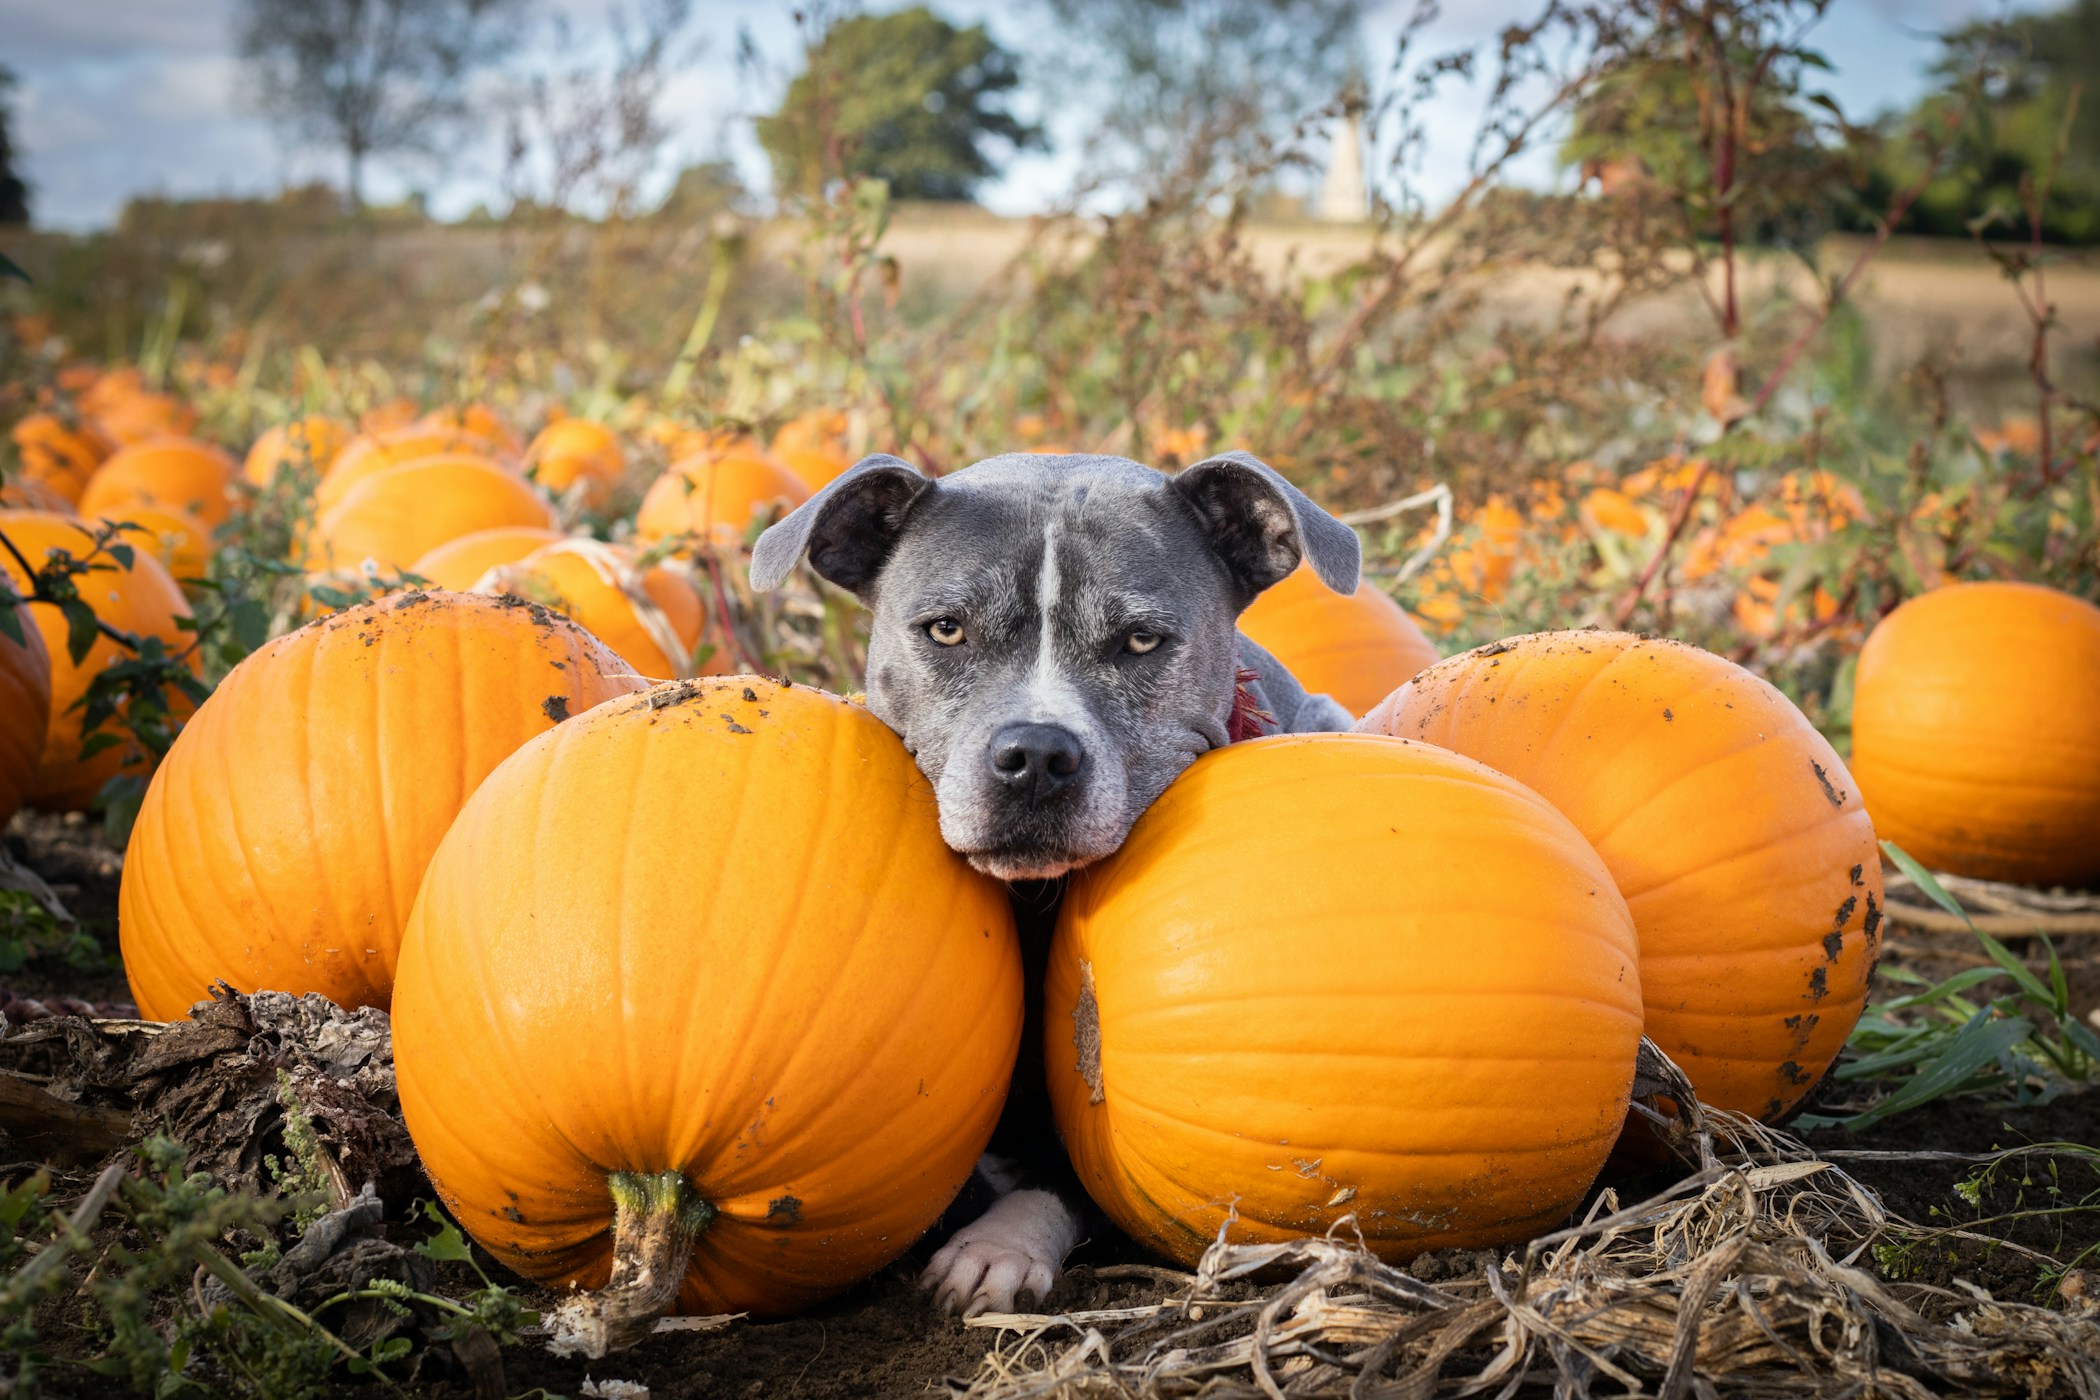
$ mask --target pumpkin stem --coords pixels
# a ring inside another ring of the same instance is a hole
[[[680,1171],[657,1173],[617,1172],[607,1180],[615,1208],[613,1269],[605,1288],[571,1298],[548,1316],[549,1348],[559,1355],[582,1355],[593,1360],[641,1341],[675,1302],[694,1244],[715,1219],[716,1209],[704,1200]]]

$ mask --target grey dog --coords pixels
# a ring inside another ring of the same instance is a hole
[[[1260,460],[1235,451],[1167,475],[1122,457],[1003,454],[934,480],[892,455],[865,458],[759,537],[749,572],[755,589],[776,588],[805,555],[816,574],[857,595],[873,612],[866,679],[869,711],[898,733],[934,790],[943,839],[980,871],[1008,881],[1046,881],[1115,852],[1139,816],[1196,757],[1247,733],[1346,730],[1353,718],[1329,696],[1308,694],[1284,667],[1237,631],[1239,613],[1304,560],[1330,589],[1354,592],[1361,558],[1355,534]],[[988,1152],[978,1174],[996,1201],[934,1254],[925,1278],[944,1307],[1011,1310],[1019,1293],[1048,1294],[1089,1209],[1075,1182],[1035,1188],[1039,1174]],[[1046,1116],[1038,1035],[1028,1034],[1006,1116]],[[1031,1009],[1040,998],[1039,976],[1028,989]]]

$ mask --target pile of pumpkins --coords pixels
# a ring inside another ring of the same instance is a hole
[[[593,509],[613,500],[631,470],[620,436],[597,421],[558,417],[527,444],[486,404],[421,413],[398,403],[368,413],[360,431],[327,416],[300,417],[264,431],[240,463],[216,445],[191,436],[198,415],[175,395],[145,388],[133,369],[96,374],[66,370],[69,409],[32,412],[10,430],[16,461],[0,488],[0,529],[20,551],[0,551],[0,564],[19,593],[54,549],[96,564],[77,584],[102,621],[133,636],[158,638],[175,655],[193,654],[192,608],[184,586],[205,576],[218,530],[288,471],[313,493],[314,518],[293,559],[317,582],[365,584],[409,572],[451,589],[517,593],[572,613],[644,677],[677,678],[730,665],[724,649],[712,643],[703,591],[689,568],[644,557],[689,532],[727,544],[742,539],[756,513],[791,508],[846,467],[844,415],[824,409],[785,424],[769,448],[750,438],[664,424],[653,434],[672,465],[648,490],[626,546],[613,547],[557,528],[557,505]],[[84,739],[78,705],[95,677],[128,654],[119,641],[103,636],[77,665],[68,653],[64,615],[43,606],[29,611],[41,638],[34,662],[6,635],[9,780],[0,781],[0,821],[24,804],[45,810],[87,810],[119,775],[145,776],[151,758],[118,726]],[[94,552],[95,531],[119,521],[131,558]]]
[[[1298,573],[1255,603],[1244,626],[1302,677],[1365,715],[1354,733],[1257,739],[1202,756],[1140,820],[1120,853],[1070,879],[1044,986],[1043,1048],[1058,1125],[1087,1189],[1130,1234],[1186,1262],[1219,1235],[1270,1240],[1352,1226],[1384,1256],[1522,1240],[1567,1218],[1625,1132],[1638,1039],[1652,1037],[1710,1104],[1769,1119],[1793,1110],[1835,1059],[1862,1008],[1883,932],[1875,817],[1926,859],[2018,878],[2092,879],[2100,774],[2100,608],[2025,585],[1961,584],[1907,603],[1877,628],[1857,677],[1857,776],[1780,692],[1726,660],[1679,643],[1599,630],[1520,636],[1441,661],[1404,613],[1373,587],[1345,599]],[[672,1296],[636,1297],[636,1278],[671,1279],[682,1310],[783,1313],[840,1290],[893,1260],[946,1209],[991,1134],[1023,1032],[1021,964],[1006,893],[947,849],[903,745],[855,700],[746,674],[646,680],[663,627],[587,625],[496,581],[537,570],[565,595],[624,566],[601,545],[464,531],[416,556],[452,587],[394,593],[318,619],[256,651],[198,708],[150,785],[125,859],[119,933],[141,1013],[176,1018],[220,980],[391,1009],[403,1110],[433,1184],[463,1226],[499,1260],[529,1276],[584,1288],[602,1338],[626,1339]],[[321,514],[321,550],[381,492],[407,491],[391,473],[465,471],[449,451],[366,473]],[[39,653],[1,640],[0,704]]]

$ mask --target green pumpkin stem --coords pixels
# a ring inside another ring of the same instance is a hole
[[[549,1347],[558,1354],[597,1358],[640,1342],[675,1303],[694,1245],[715,1219],[716,1209],[700,1196],[681,1171],[657,1173],[618,1172],[607,1179],[614,1206],[614,1264],[605,1288],[580,1294],[557,1307],[548,1317]]]

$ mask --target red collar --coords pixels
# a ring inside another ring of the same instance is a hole
[[[1241,666],[1236,672],[1236,681],[1232,707],[1226,725],[1228,744],[1265,736],[1275,723],[1274,715],[1260,706],[1249,686],[1258,679],[1258,672]]]

